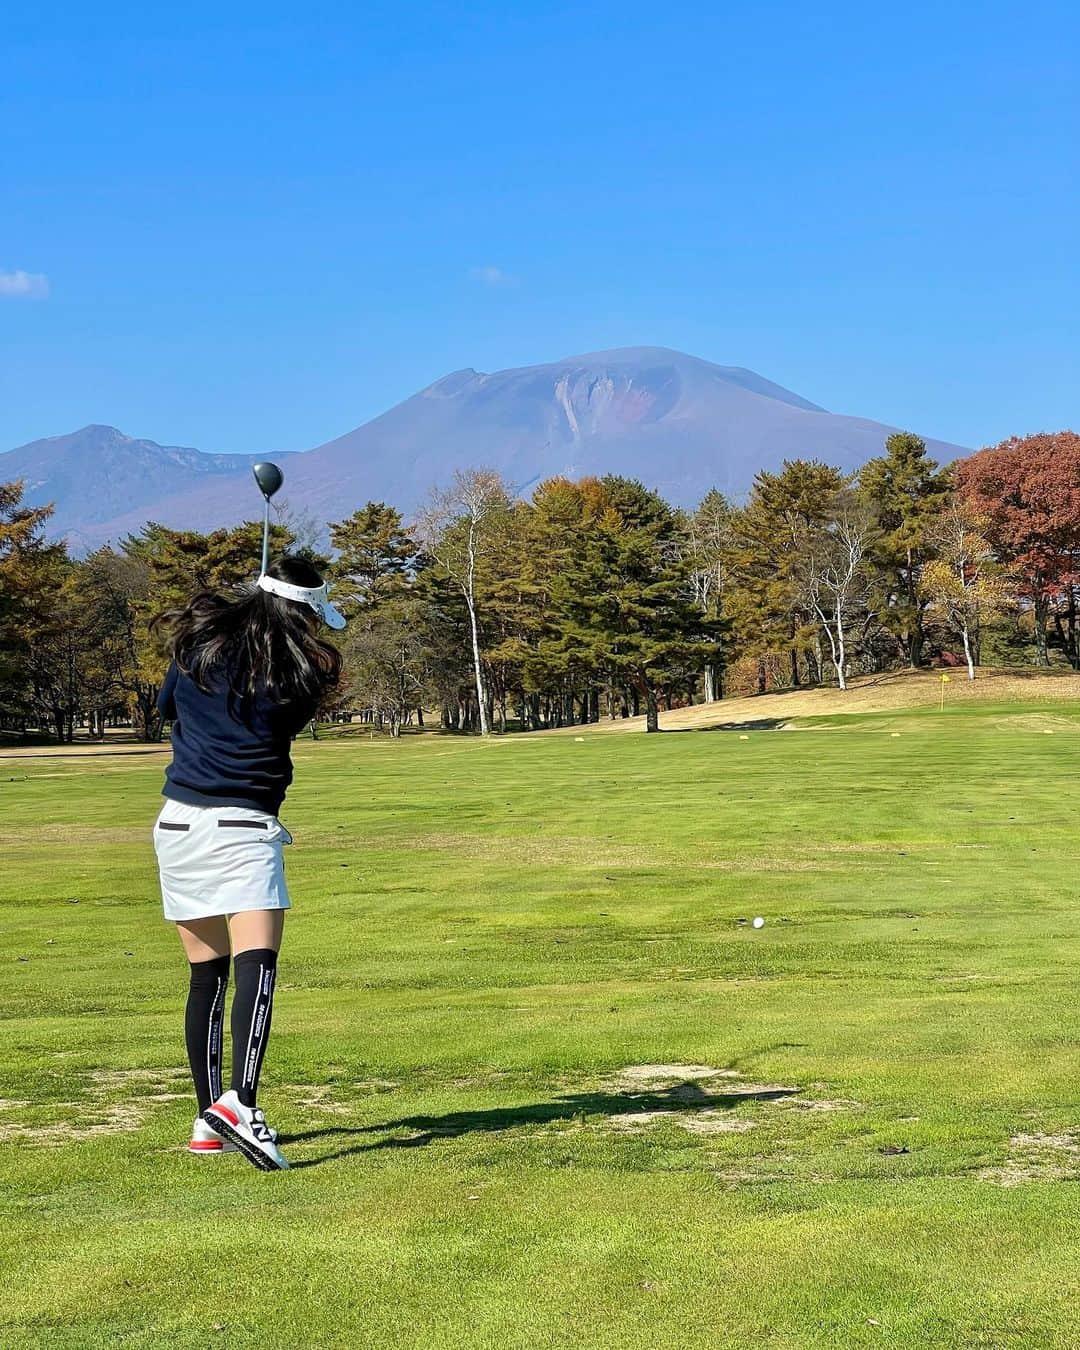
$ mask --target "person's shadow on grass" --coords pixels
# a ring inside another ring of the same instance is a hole
[[[731,1110],[748,1101],[776,1101],[796,1095],[801,1089],[781,1087],[710,1093],[694,1082],[683,1082],[664,1089],[622,1093],[603,1092],[567,1094],[552,1101],[515,1106],[452,1112],[441,1115],[414,1115],[363,1127],[332,1126],[281,1136],[279,1143],[286,1145],[332,1138],[346,1139],[407,1130],[410,1134],[359,1143],[291,1164],[293,1169],[316,1166],[365,1152],[386,1149],[415,1148],[472,1133],[488,1133],[591,1116],[628,1117],[650,1113],[687,1113]]]

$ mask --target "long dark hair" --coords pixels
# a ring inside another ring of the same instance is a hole
[[[165,611],[150,620],[150,630],[160,635],[176,666],[206,692],[223,673],[235,695],[253,697],[258,694],[280,704],[320,702],[339,680],[342,658],[337,649],[317,635],[318,617],[307,605],[278,596],[253,586],[244,586],[224,595],[206,591],[195,596],[186,607]],[[308,559],[288,554],[271,563],[267,575],[296,586],[318,587],[323,579]]]

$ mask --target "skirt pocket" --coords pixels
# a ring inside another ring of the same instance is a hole
[[[186,920],[253,909],[286,909],[290,904],[284,875],[283,844],[289,836],[274,816],[244,808],[180,808],[189,819],[176,819],[177,812],[163,812],[173,819],[159,819],[154,835],[166,918]]]

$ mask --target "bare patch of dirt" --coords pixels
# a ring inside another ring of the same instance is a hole
[[[705,1135],[728,1133],[743,1133],[754,1128],[753,1122],[735,1117],[724,1111],[706,1110],[690,1114],[672,1110],[643,1110],[645,1111],[620,1113],[607,1118],[607,1126],[619,1132],[637,1132],[659,1122],[667,1122],[694,1134]]]
[[[736,1070],[703,1065],[661,1064],[645,1064],[628,1066],[618,1071],[611,1080],[611,1086],[617,1089],[634,1089],[644,1092],[668,1087],[678,1083],[700,1081],[717,1078],[736,1079],[740,1076]]]
[[[71,1112],[68,1118],[40,1124],[11,1120],[0,1123],[0,1142],[16,1140],[43,1146],[56,1146],[105,1135],[139,1130],[155,1108],[175,1101],[190,1100],[194,1111],[194,1098],[190,1090],[174,1091],[187,1077],[186,1071],[176,1068],[93,1069],[81,1075],[91,1101],[49,1103],[51,1109]],[[35,1104],[28,1101],[0,1102],[0,1109],[30,1110]],[[125,1098],[122,1102],[105,1101],[116,1096]],[[159,1091],[139,1090],[155,1086]]]
[[[702,1106],[708,1107],[707,1092],[720,1091],[725,1097],[743,1097],[752,1098],[771,1093],[793,1093],[799,1090],[787,1085],[744,1080],[738,1070],[702,1065],[657,1064],[629,1066],[619,1071],[605,1082],[605,1089],[631,1096],[666,1093],[674,1103],[702,1101]]]
[[[693,1134],[708,1135],[727,1133],[744,1133],[754,1128],[754,1122],[742,1119],[720,1112],[706,1110],[690,1116],[680,1117],[677,1122],[680,1127]]]
[[[661,1121],[672,1121],[675,1112],[664,1110],[629,1112],[610,1115],[606,1119],[607,1126],[617,1131],[623,1132],[627,1131],[632,1132],[646,1128],[651,1125]]]
[[[1065,1180],[1080,1180],[1080,1129],[1061,1134],[1019,1133],[1010,1138],[1010,1155],[1001,1166],[982,1169],[978,1174],[979,1179],[1004,1187],[1011,1187],[1034,1181]]]
[[[339,1084],[284,1084],[277,1090],[289,1096],[291,1106],[325,1114],[342,1116],[352,1114],[355,1108],[354,1103],[335,1099],[335,1095],[339,1090]],[[400,1088],[400,1082],[374,1078],[350,1083],[344,1086],[350,1090],[368,1093],[384,1093]]]
[[[86,1076],[90,1092],[99,1096],[112,1095],[117,1092],[127,1092],[141,1084],[152,1084],[159,1085],[171,1082],[183,1081],[187,1079],[187,1073],[179,1068],[129,1068],[127,1069],[104,1069],[92,1070]]]
[[[742,1101],[777,1101],[798,1089],[745,1081],[737,1070],[707,1065],[674,1063],[633,1065],[624,1067],[605,1081],[604,1089],[631,1101],[640,1098],[641,1108],[618,1112],[605,1118],[604,1127],[620,1132],[639,1132],[659,1122],[667,1122],[696,1135],[714,1135],[744,1132],[754,1128],[754,1121],[732,1114]]]
[[[0,1123],[0,1143],[18,1140],[43,1146],[57,1146],[101,1136],[139,1130],[148,1112],[136,1102],[130,1102],[123,1105],[113,1105],[83,1112],[79,1117],[37,1125],[17,1123]]]
[[[324,1114],[341,1116],[350,1114],[352,1109],[348,1104],[332,1100],[333,1089],[328,1085],[283,1085],[281,1091],[292,1095],[292,1106]]]

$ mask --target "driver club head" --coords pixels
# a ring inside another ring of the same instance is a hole
[[[268,502],[273,495],[281,488],[284,480],[283,472],[277,465],[271,462],[261,462],[253,465],[253,474],[259,489]]]

